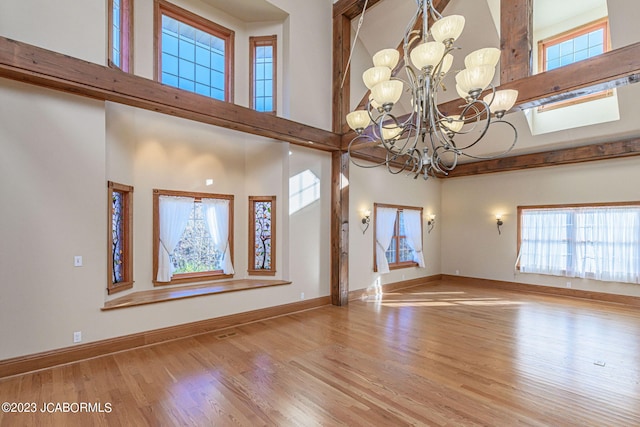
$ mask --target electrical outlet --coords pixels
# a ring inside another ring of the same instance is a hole
[[[566,288],[570,288],[572,287],[572,283],[569,281],[567,281],[566,284]]]
[[[73,341],[74,343],[78,343],[82,341],[82,335],[81,331],[75,331],[73,334]]]
[[[305,293],[303,292],[301,292],[300,297],[301,300],[304,300],[305,298]]]
[[[455,270],[455,274],[458,275],[460,275],[460,271],[459,270]]]
[[[74,265],[75,267],[79,267],[83,266],[83,261],[82,256],[74,256]]]

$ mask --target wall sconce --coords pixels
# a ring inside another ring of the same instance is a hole
[[[366,210],[362,212],[362,224],[364,225],[363,234],[365,234],[365,233],[368,228],[370,224],[370,218],[371,212],[370,210]]]
[[[501,232],[501,227],[504,223],[502,219],[502,214],[496,214],[496,221],[499,234],[500,236]]]
[[[428,228],[428,232],[429,234],[432,230],[434,228],[436,215],[434,214],[429,214],[429,215],[427,222]]]

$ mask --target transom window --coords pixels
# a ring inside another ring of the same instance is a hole
[[[156,15],[159,33],[157,38],[158,76],[159,82],[223,101],[232,102],[232,78],[233,44],[234,32],[221,26],[164,1],[157,2]]]
[[[154,273],[155,284],[168,284],[198,281],[230,277],[234,274],[233,265],[233,195],[227,195],[159,190],[154,190]]]
[[[271,36],[250,37],[250,54],[251,74],[250,78],[251,96],[251,108],[261,112],[276,112],[276,35]]]
[[[375,271],[383,273],[393,269],[419,266],[424,268],[424,263],[422,251],[422,208],[379,204],[374,205],[375,210],[374,223],[374,239],[375,243],[374,258]]]
[[[519,268],[521,272],[577,277],[620,282],[640,283],[640,202],[620,204],[586,205],[535,207],[518,207],[518,234]]]

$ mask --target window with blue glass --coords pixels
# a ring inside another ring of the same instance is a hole
[[[539,62],[538,68],[540,72],[550,71],[567,65],[591,58],[604,53],[610,50],[608,18],[605,17],[538,42]],[[537,109],[542,111],[600,98],[611,95],[612,91],[604,91],[572,99],[544,105]]]
[[[548,71],[576,62],[596,56],[608,51],[608,19],[602,19],[546,40],[542,41],[544,60],[544,71]]]
[[[162,83],[223,101],[232,102],[232,75],[233,42],[234,32],[185,10],[166,2],[157,2],[157,14],[159,21],[158,64],[159,62],[158,78]]]
[[[133,0],[109,0],[109,64],[128,72],[131,70],[132,58],[132,40],[133,36],[132,25]]]
[[[250,81],[251,91],[251,108],[261,112],[276,112],[276,45],[277,39],[275,35],[270,36],[250,37],[251,71]]]

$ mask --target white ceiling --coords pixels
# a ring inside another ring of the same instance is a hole
[[[223,11],[244,22],[258,22],[283,21],[288,15],[287,13],[275,6],[265,0],[202,0],[203,2]]]

